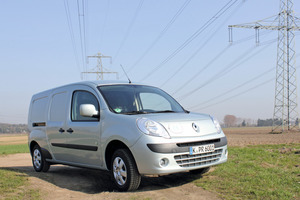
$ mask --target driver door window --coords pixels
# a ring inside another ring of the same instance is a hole
[[[97,99],[92,93],[85,91],[76,91],[73,93],[72,102],[72,106],[71,117],[72,121],[99,121],[99,119],[97,118],[89,117],[85,117],[80,115],[80,105],[85,104],[90,104],[94,105],[97,111],[99,111],[99,104]]]

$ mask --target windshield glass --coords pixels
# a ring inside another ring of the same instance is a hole
[[[148,86],[136,85],[106,85],[104,86],[99,86],[98,88],[106,101],[111,110],[116,113],[125,114],[140,114],[151,113],[174,112],[186,112],[173,98],[163,91],[157,88]]]

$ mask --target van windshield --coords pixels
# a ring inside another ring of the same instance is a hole
[[[120,114],[143,114],[152,113],[183,112],[187,112],[182,108],[180,104],[175,101],[172,97],[160,89],[155,87],[139,85],[106,85],[104,86],[99,86],[98,88],[105,100],[111,111]]]

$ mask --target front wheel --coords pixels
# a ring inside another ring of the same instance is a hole
[[[113,180],[114,184],[119,191],[126,191],[135,190],[139,187],[141,179],[141,176],[138,171],[137,168],[136,164],[133,157],[129,151],[130,150],[124,149],[119,149],[114,152],[114,153],[112,157],[111,166],[111,173]]]
[[[40,171],[47,172],[49,170],[50,166],[50,165],[45,159],[42,154],[41,149],[38,145],[35,145],[32,151],[32,160],[33,166],[36,172],[42,172]]]

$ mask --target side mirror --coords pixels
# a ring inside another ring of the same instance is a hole
[[[94,105],[90,104],[84,104],[80,105],[80,115],[86,117],[90,117],[99,118],[99,115],[100,117],[99,111],[97,111]]]

